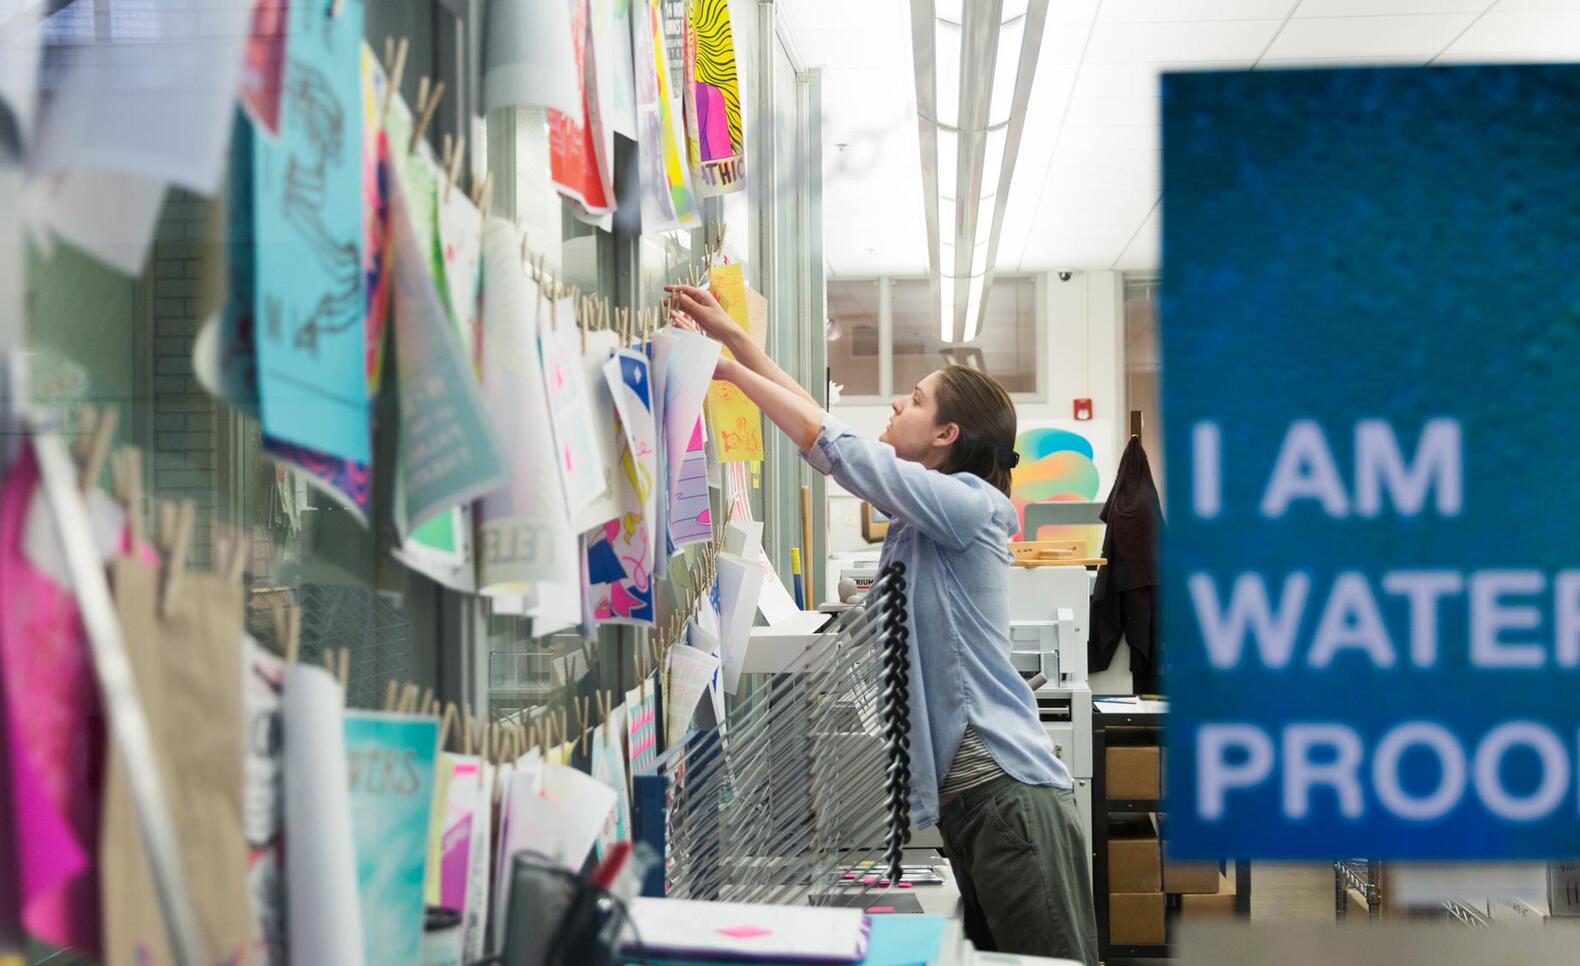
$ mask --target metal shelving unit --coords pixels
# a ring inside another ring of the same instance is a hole
[[[1342,859],[1334,862],[1335,890],[1335,914],[1338,921],[1346,920],[1351,903],[1365,909],[1369,920],[1376,920],[1381,913],[1382,893],[1380,883],[1380,863],[1372,860],[1360,859]]]
[[[1166,713],[1120,712],[1109,710],[1094,702],[1093,712],[1092,847],[1093,893],[1097,924],[1100,960],[1166,958],[1171,956],[1172,934],[1178,906],[1176,897],[1166,897],[1165,940],[1163,944],[1111,944],[1109,924],[1108,823],[1111,814],[1147,814],[1164,812],[1163,799],[1108,799],[1107,794],[1106,769],[1107,730],[1111,728],[1138,728],[1153,732],[1161,747]],[[1249,918],[1251,897],[1250,864],[1237,859],[1234,863],[1235,913],[1238,918]],[[1227,874],[1225,864],[1220,862],[1220,870]]]

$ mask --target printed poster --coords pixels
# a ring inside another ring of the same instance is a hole
[[[668,533],[672,545],[678,547],[711,540],[712,525],[709,493],[705,422],[700,416],[696,422],[673,480],[667,517]]]
[[[434,793],[439,724],[436,719],[380,712],[347,711],[343,719],[365,959],[367,963],[413,963],[419,961],[423,922],[426,844]]]
[[[244,772],[245,787],[243,821],[247,850],[247,879],[254,925],[252,961],[265,966],[287,964],[283,820],[284,816],[281,699],[284,682],[284,662],[248,636],[243,640],[245,681],[243,691],[245,753]]]
[[[761,461],[764,457],[761,410],[734,384],[724,380],[713,380],[708,387],[707,413],[713,429],[720,462]],[[710,271],[711,291],[733,321],[744,330],[751,334],[743,269],[738,262],[714,267]],[[729,350],[720,350],[728,357]]]
[[[548,312],[539,287],[525,275],[521,260],[521,239],[512,223],[491,217],[485,226],[483,242],[485,286],[483,290],[484,363],[483,386],[489,416],[503,438],[511,440],[506,485],[484,496],[480,503],[478,562],[480,592],[492,596],[525,594],[535,582],[558,579],[578,571],[577,540],[568,515],[557,464],[538,347],[539,314]]]
[[[286,57],[286,29],[289,7],[288,0],[255,0],[251,28],[245,48],[241,74],[239,97],[242,106],[255,125],[272,137],[278,136],[281,98]]]
[[[607,818],[596,843],[596,854],[601,858],[615,843],[632,839],[630,791],[625,762],[626,710],[623,705],[613,710],[605,722],[595,727],[592,741],[591,776],[615,792],[615,804]]]
[[[597,86],[597,72],[594,67],[589,0],[542,0],[546,2],[569,2],[571,15],[571,45],[574,53],[579,91],[580,110],[568,113],[553,109],[548,110],[551,176],[560,194],[569,201],[578,217],[597,219],[614,209],[611,181],[612,158],[606,153]]]
[[[592,0],[595,63],[599,73],[599,92],[605,107],[603,115],[606,132],[619,132],[634,141],[638,136],[632,41],[632,16],[634,0]]]
[[[656,549],[657,475],[657,432],[652,409],[648,359],[638,351],[622,348],[604,365],[604,374],[615,401],[620,436],[619,469],[617,477],[618,516],[603,527],[602,539],[590,539],[587,553],[588,611],[596,622],[653,625],[653,566]]]
[[[562,478],[569,516],[574,522],[588,506],[601,499],[606,492],[604,470],[591,416],[585,367],[578,347],[581,336],[576,323],[572,299],[551,303],[548,323],[539,329],[539,347],[549,415],[556,448],[556,464]]]
[[[285,89],[278,142],[260,141],[255,145],[255,229],[258,242],[255,317],[263,427],[267,435],[332,456],[364,463],[371,459],[370,414],[365,375],[365,280],[363,271],[361,67],[362,4],[350,1],[335,18],[324,5],[298,4],[288,23]]]
[[[630,770],[633,775],[652,769],[657,760],[658,750],[657,739],[655,674],[644,679],[640,684],[625,695],[625,706],[628,710],[627,719],[627,741],[629,752]]]
[[[401,183],[392,184],[391,228],[394,271],[394,311],[401,412],[398,479],[402,498],[396,501],[397,527],[405,532],[460,504],[467,503],[499,487],[507,479],[473,370],[434,287],[430,260],[420,246]]]
[[[684,138],[679,110],[674,101],[663,26],[662,0],[631,0],[634,6],[632,21],[635,57],[635,79],[642,203],[642,232],[648,233],[695,225],[698,220],[697,205],[691,188],[689,166],[682,155]]]
[[[738,72],[734,50],[728,0],[688,0],[685,31],[685,102],[688,125],[687,143],[690,166],[696,177],[698,195],[711,198],[743,189],[746,182],[744,129]]]
[[[666,533],[676,547],[709,539],[711,522],[708,516],[707,467],[702,411],[720,349],[718,343],[698,333],[670,327],[655,333],[652,341],[659,403],[656,407],[662,432],[662,461],[667,478]]]

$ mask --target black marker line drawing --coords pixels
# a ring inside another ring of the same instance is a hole
[[[296,330],[295,347],[317,353],[319,335],[342,332],[363,323],[362,272],[361,259],[355,239],[346,242],[332,237],[323,220],[322,210],[326,202],[326,171],[331,164],[338,164],[347,145],[344,112],[325,76],[311,65],[294,61],[287,75],[288,116],[305,128],[305,143],[289,157],[282,197],[283,217],[296,228],[318,258],[333,287],[320,298],[316,306]]]

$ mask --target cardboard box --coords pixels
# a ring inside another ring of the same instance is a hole
[[[1114,816],[1109,823],[1108,859],[1109,863],[1108,888],[1111,893],[1153,893],[1161,891],[1161,851],[1156,829],[1149,816]]]
[[[1161,798],[1160,749],[1156,746],[1108,746],[1106,750],[1106,769],[1105,774],[1107,799],[1128,799],[1155,800]]]
[[[1150,945],[1161,944],[1166,941],[1165,924],[1165,901],[1162,892],[1135,894],[1112,894],[1109,898],[1109,944],[1114,945]]]
[[[1162,879],[1162,891],[1171,894],[1194,895],[1198,894],[1211,895],[1219,891],[1221,874],[1218,862],[1178,862],[1170,860],[1165,853],[1163,858]]]
[[[1180,913],[1182,918],[1199,919],[1232,919],[1235,914],[1236,893],[1232,882],[1220,874],[1216,892],[1212,894],[1188,894],[1181,897]]]

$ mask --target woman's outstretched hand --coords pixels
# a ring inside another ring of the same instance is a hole
[[[716,363],[714,379],[739,384],[739,376],[744,370],[741,364],[734,359],[721,354]]]
[[[665,290],[671,294],[678,311],[672,310],[671,321],[681,325],[683,319],[690,321],[705,334],[732,348],[747,335],[745,331],[731,319],[712,294],[705,289],[685,284],[665,285]]]

